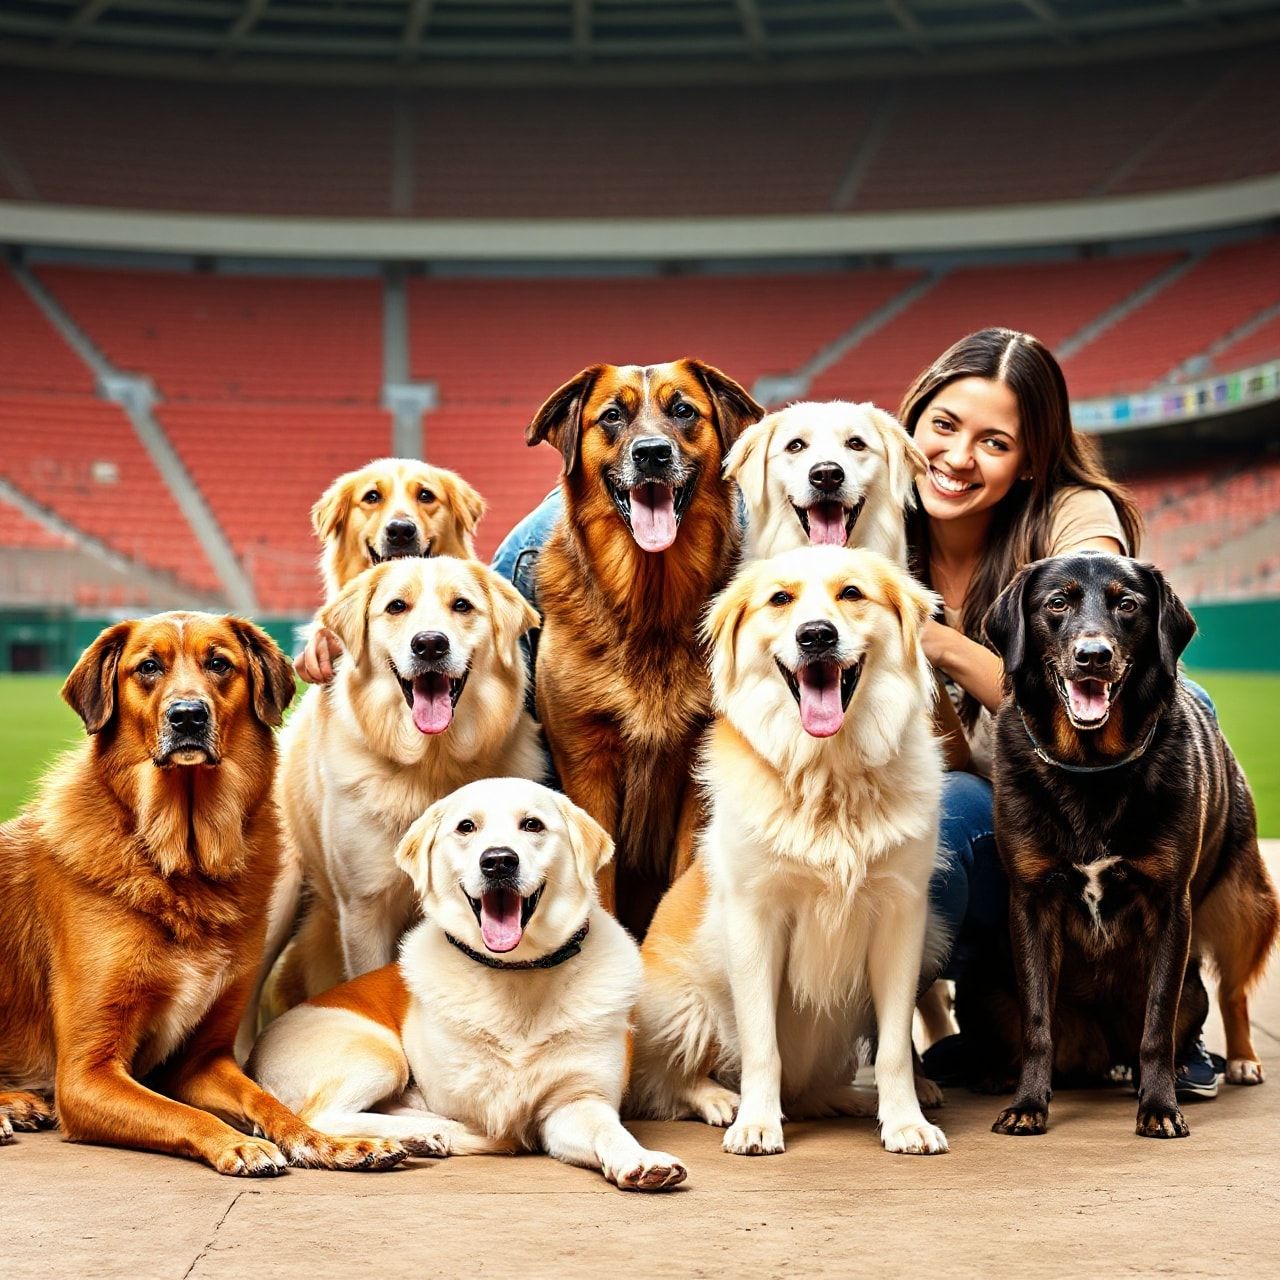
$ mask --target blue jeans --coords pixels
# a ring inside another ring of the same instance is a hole
[[[523,552],[540,550],[547,540],[563,509],[563,496],[558,485],[547,496],[534,510],[527,515],[511,530],[498,547],[491,562],[491,567],[509,581],[515,582],[517,565]]]

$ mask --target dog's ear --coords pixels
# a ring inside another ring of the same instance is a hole
[[[987,644],[1002,657],[1006,677],[1013,677],[1024,663],[1026,654],[1026,625],[1025,596],[1040,562],[1035,562],[1021,569],[992,603],[983,618],[982,628]]]
[[[722,692],[731,688],[736,678],[736,644],[738,632],[745,618],[754,587],[754,575],[748,565],[736,575],[724,589],[711,602],[702,630],[710,650],[710,663],[713,687],[718,706],[722,704]]]
[[[881,573],[881,580],[887,601],[898,616],[904,652],[909,663],[920,658],[922,654],[921,639],[925,624],[938,608],[940,602],[938,596],[920,583],[912,576],[886,561]]]
[[[322,542],[341,532],[350,511],[353,485],[357,472],[349,472],[336,478],[312,508],[311,515],[313,529]]]
[[[473,555],[470,539],[475,533],[477,525],[487,508],[485,500],[471,485],[455,472],[438,468],[435,471],[436,481],[441,491],[442,500],[462,531],[461,543],[466,552]]]
[[[409,828],[394,851],[394,861],[409,877],[419,898],[426,899],[431,891],[431,867],[435,845],[448,802],[448,796],[429,807]]]
[[[878,426],[884,435],[888,462],[888,476],[889,488],[895,505],[904,510],[915,507],[916,499],[913,481],[928,471],[928,459],[893,415],[868,402],[861,406]]]
[[[726,479],[736,481],[750,510],[761,511],[766,501],[767,467],[768,450],[779,415],[771,414],[743,430],[728,452],[722,473]]]
[[[593,885],[600,869],[610,861],[614,853],[614,842],[601,825],[585,811],[563,795],[557,794],[556,801],[565,822],[577,870],[582,883],[587,886]]]
[[[1152,584],[1157,607],[1155,619],[1161,666],[1171,679],[1177,679],[1178,661],[1198,629],[1197,624],[1188,609],[1172,588],[1164,574],[1154,564],[1143,562],[1139,567]]]
[[[83,653],[62,687],[61,696],[81,718],[89,735],[97,734],[111,722],[116,710],[116,677],[119,659],[134,625],[132,620],[118,622],[104,630]]]
[[[585,368],[555,391],[540,408],[526,431],[526,442],[530,447],[546,440],[559,449],[563,459],[563,474],[567,476],[571,474],[576,464],[580,442],[582,409],[587,400],[596,379],[604,368],[602,364]]]
[[[766,411],[741,385],[717,368],[697,359],[688,359],[687,363],[699,378],[711,398],[715,412],[717,430],[723,451],[729,451],[744,429],[760,420]]]
[[[320,623],[336,634],[354,663],[359,664],[364,653],[368,624],[368,611],[372,595],[378,579],[379,565],[359,573],[345,585],[336,598],[324,606],[319,615]]]
[[[523,658],[517,642],[526,632],[541,625],[541,618],[515,587],[498,573],[484,566],[477,566],[477,573],[489,598],[493,625],[495,650],[500,661],[504,666],[514,669],[523,667]]]
[[[296,685],[293,666],[273,639],[263,630],[247,619],[232,617],[229,622],[245,655],[248,667],[254,713],[261,722],[272,727],[278,727],[295,693]]]

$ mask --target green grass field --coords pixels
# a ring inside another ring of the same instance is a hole
[[[0,676],[0,820],[9,818],[30,796],[36,779],[59,752],[82,737],[79,721],[58,696],[59,678],[28,676]],[[1214,698],[1224,729],[1252,785],[1258,806],[1260,835],[1280,839],[1280,675],[1244,673],[1193,672]]]

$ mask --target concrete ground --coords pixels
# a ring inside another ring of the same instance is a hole
[[[690,1166],[690,1180],[675,1192],[650,1196],[615,1191],[597,1175],[535,1156],[420,1161],[381,1175],[296,1171],[271,1182],[231,1180],[190,1162],[141,1153],[66,1144],[53,1133],[20,1134],[0,1154],[0,1277],[117,1277],[140,1280],[351,1276],[366,1272],[425,1277],[566,1277],[626,1274],[708,1276],[876,1275],[1057,1277],[1150,1275],[1280,1276],[1280,968],[1278,962],[1252,1004],[1257,1043],[1270,1080],[1260,1088],[1223,1087],[1217,1100],[1187,1107],[1192,1136],[1182,1141],[1143,1140],[1132,1132],[1136,1101],[1126,1092],[1066,1092],[1055,1096],[1048,1135],[1009,1139],[989,1132],[1000,1101],[953,1090],[937,1117],[950,1136],[951,1153],[933,1158],[890,1156],[880,1149],[871,1120],[788,1125],[785,1155],[752,1159],[722,1154],[719,1131],[694,1123],[637,1124],[643,1144],[677,1153]],[[1206,1034],[1212,1048],[1223,1047],[1216,1015]],[[1268,863],[1280,872],[1280,842],[1271,842]]]

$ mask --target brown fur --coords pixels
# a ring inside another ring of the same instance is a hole
[[[686,861],[696,820],[684,811],[698,801],[689,779],[694,748],[710,714],[710,689],[698,627],[706,602],[727,582],[738,548],[734,488],[720,478],[724,455],[742,429],[764,412],[736,382],[697,360],[648,367],[597,365],[584,370],[549,397],[528,430],[529,444],[548,439],[563,454],[565,513],[539,557],[538,598],[544,615],[536,678],[537,708],[563,789],[614,837],[618,855],[601,884],[602,899],[613,910],[616,874],[618,917],[641,937],[676,861]],[[605,485],[604,469],[617,465],[637,434],[662,434],[674,443],[683,462],[699,468],[674,544],[662,552],[645,552],[634,540]],[[611,405],[622,408],[627,425],[611,431],[599,419]],[[669,413],[678,397],[696,411],[685,423]]]
[[[241,1073],[232,1056],[233,1038],[251,987],[279,857],[277,813],[270,797],[276,761],[273,732],[295,688],[288,662],[268,636],[242,619],[181,612],[113,625],[88,647],[62,691],[92,736],[52,768],[31,806],[0,830],[0,884],[6,928],[0,932],[0,1086],[0,1142],[13,1131],[53,1122],[43,1093],[54,1090],[58,1120],[69,1138],[143,1148],[200,1159],[226,1174],[273,1174],[287,1161],[331,1167],[397,1163],[404,1153],[389,1143],[337,1141],[318,1134]],[[166,712],[175,701],[204,701],[212,726],[203,748],[166,744]],[[265,1134],[267,1140],[245,1136],[209,1113],[217,1111]]]

